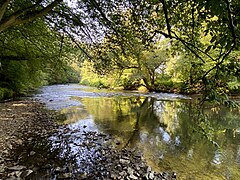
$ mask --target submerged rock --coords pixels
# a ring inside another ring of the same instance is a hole
[[[68,179],[72,178],[73,174],[72,176],[72,173],[62,173],[64,174],[60,174],[56,177],[59,179]]]

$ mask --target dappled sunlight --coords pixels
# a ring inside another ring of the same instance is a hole
[[[205,114],[203,117],[199,115],[194,107],[194,102],[188,98],[176,99],[171,94],[157,93],[140,94],[126,91],[108,91],[103,89],[99,90],[79,86],[73,85],[74,91],[69,91],[69,95],[65,94],[66,100],[63,98],[57,100],[61,101],[63,108],[69,102],[68,98],[81,105],[75,106],[70,106],[62,109],[61,113],[66,115],[66,119],[64,122],[74,132],[80,130],[101,132],[109,135],[113,138],[112,145],[118,148],[130,147],[140,149],[148,163],[155,171],[168,171],[177,172],[179,179],[188,179],[193,177],[197,179],[222,179],[239,176],[240,152],[239,144],[240,136],[238,130],[240,126],[240,122],[238,119],[238,111],[233,111],[224,107],[218,106],[216,112],[211,105],[204,107]],[[46,99],[52,98],[54,102],[56,96],[49,97],[47,93]],[[68,85],[68,89],[71,89],[71,85]],[[50,105],[53,102],[47,101]],[[44,94],[40,97],[44,98]]]

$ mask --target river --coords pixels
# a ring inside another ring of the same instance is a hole
[[[46,106],[51,109],[60,111],[63,116],[62,123],[66,124],[74,133],[74,129],[84,129],[84,131],[95,131],[104,133],[112,136],[120,144],[117,148],[127,147],[140,149],[149,165],[156,171],[169,171],[176,172],[178,179],[240,179],[240,121],[239,110],[210,105],[204,107],[203,111],[204,115],[199,116],[196,103],[190,97],[181,95],[161,93],[144,93],[125,91],[112,91],[88,87],[75,84],[57,85],[43,87],[34,97],[46,103]]]

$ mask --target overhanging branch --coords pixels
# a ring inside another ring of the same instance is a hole
[[[168,34],[169,38],[171,39],[172,38],[171,33],[171,28],[168,16],[168,10],[167,9],[165,0],[161,0],[161,2],[163,6],[164,14],[167,26]]]
[[[2,19],[4,14],[5,14],[6,10],[7,7],[10,2],[10,0],[1,0],[0,3],[1,4],[0,7],[0,23]]]
[[[22,24],[30,22],[39,17],[41,17],[49,12],[55,7],[63,1],[64,0],[56,0],[42,9],[40,10],[32,10],[34,9],[32,8],[37,6],[37,4],[33,5],[26,9],[18,11],[7,17],[0,22],[0,33],[7,29],[16,25]]]
[[[13,60],[14,61],[21,61],[30,59],[24,56],[14,56],[8,55],[10,56],[0,56],[0,60],[5,61]]]

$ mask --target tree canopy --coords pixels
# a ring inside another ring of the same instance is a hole
[[[215,99],[219,95],[227,94],[230,90],[238,91],[239,77],[239,41],[240,3],[236,0],[221,0],[217,2],[213,0],[158,0],[130,0],[89,0],[74,0],[70,1],[56,0],[33,0],[29,1],[15,0],[1,0],[0,7],[0,34],[2,51],[0,55],[1,71],[2,76],[6,74],[7,64],[16,61],[27,60],[34,64],[37,60],[39,64],[48,63],[47,67],[55,67],[54,63],[67,62],[78,59],[80,64],[89,60],[95,71],[103,75],[110,72],[115,73],[121,85],[128,87],[127,82],[131,79],[130,84],[143,85],[150,90],[166,90],[165,86],[172,86],[171,91],[176,90],[187,92],[201,92],[209,99]],[[6,81],[3,77],[1,77],[2,81]],[[128,78],[126,82],[123,77]]]

